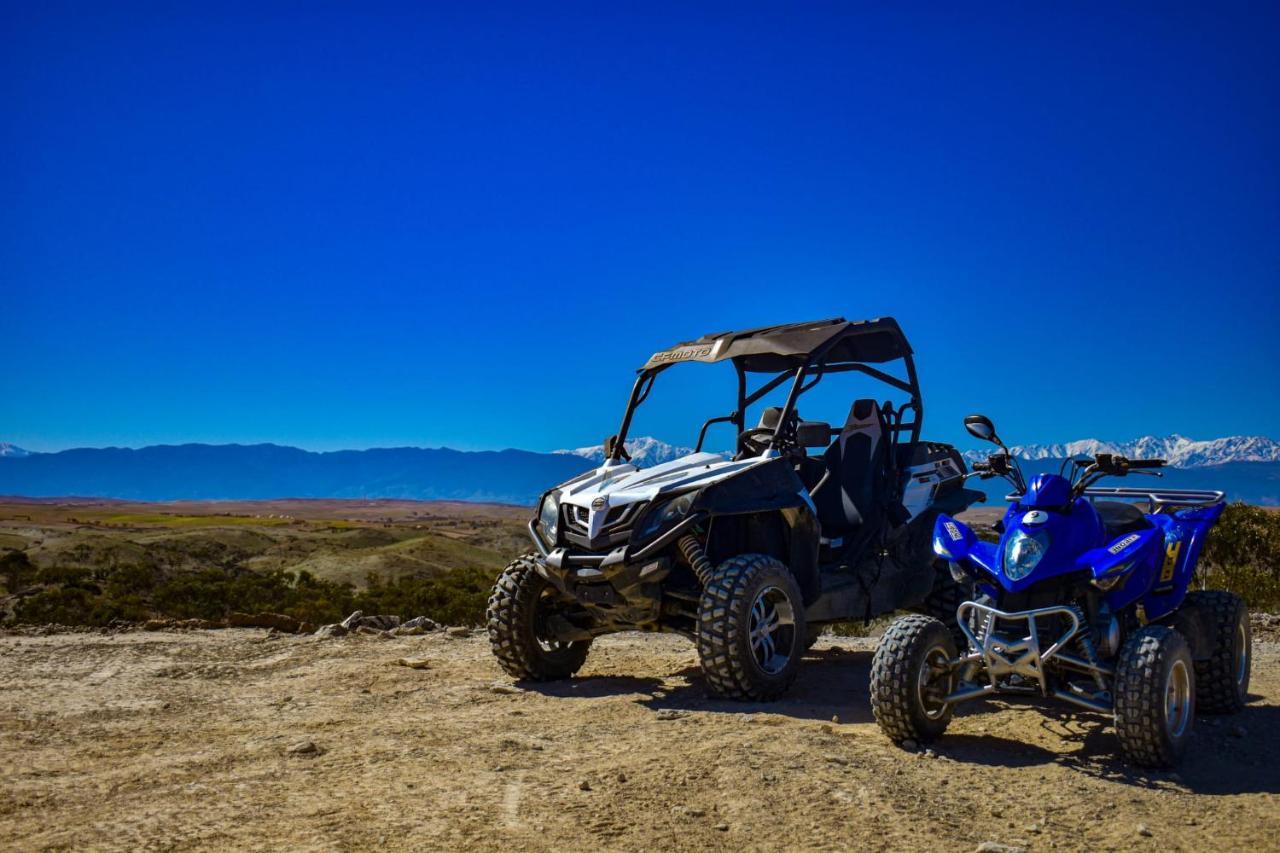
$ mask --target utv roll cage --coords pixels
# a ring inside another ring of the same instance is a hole
[[[656,353],[639,369],[617,436],[610,440],[605,465],[620,462],[633,413],[646,399],[658,374],[675,364],[686,362],[714,363],[731,361],[737,373],[737,407],[727,415],[710,418],[702,425],[695,450],[701,450],[708,427],[716,423],[732,423],[737,427],[736,452],[742,452],[747,408],[792,378],[792,384],[772,435],[773,446],[777,446],[799,397],[814,387],[827,374],[858,371],[908,394],[910,399],[896,409],[889,403],[882,411],[893,447],[900,446],[904,434],[909,434],[909,444],[918,443],[924,414],[912,350],[896,320],[890,317],[859,321],[835,319],[778,325],[735,332],[713,333]],[[907,378],[900,378],[873,366],[902,360]],[[753,392],[748,393],[748,374],[776,374]],[[831,434],[839,434],[841,426],[835,425]]]

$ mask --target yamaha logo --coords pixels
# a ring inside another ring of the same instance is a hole
[[[590,506],[593,511],[600,511],[607,507],[608,503],[608,500],[606,496],[599,496],[592,501]]]

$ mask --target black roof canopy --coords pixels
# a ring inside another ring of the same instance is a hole
[[[896,320],[887,317],[861,321],[848,321],[842,318],[779,325],[739,331],[709,334],[656,353],[641,367],[642,371],[686,361],[709,363],[733,360],[744,370],[752,372],[778,372],[803,366],[815,352],[826,350],[824,361],[828,363],[881,363],[908,357],[912,350]]]

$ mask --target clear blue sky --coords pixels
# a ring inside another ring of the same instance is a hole
[[[9,3],[0,19],[0,438],[40,451],[83,445],[270,441],[318,449],[396,445],[547,449],[593,443],[615,428],[635,368],[655,349],[712,330],[829,316],[897,316],[917,348],[931,437],[968,445],[958,419],[974,409],[992,414],[1009,440],[1042,441],[1177,432],[1201,437],[1280,430],[1280,5],[1072,4],[1072,12],[965,3],[909,13],[870,5],[518,4],[116,4]],[[698,420],[729,407],[731,386],[710,372],[677,394],[656,395],[643,431],[689,441]]]

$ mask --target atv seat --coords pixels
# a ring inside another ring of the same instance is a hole
[[[1094,501],[1094,507],[1102,522],[1107,540],[1112,540],[1126,534],[1150,528],[1152,524],[1145,516],[1138,507],[1132,504],[1119,501]]]
[[[878,498],[884,486],[887,458],[884,418],[875,400],[863,399],[854,402],[842,430],[822,456],[827,475],[810,494],[817,509],[823,538],[833,540],[843,538],[866,523],[877,521],[881,511]]]

